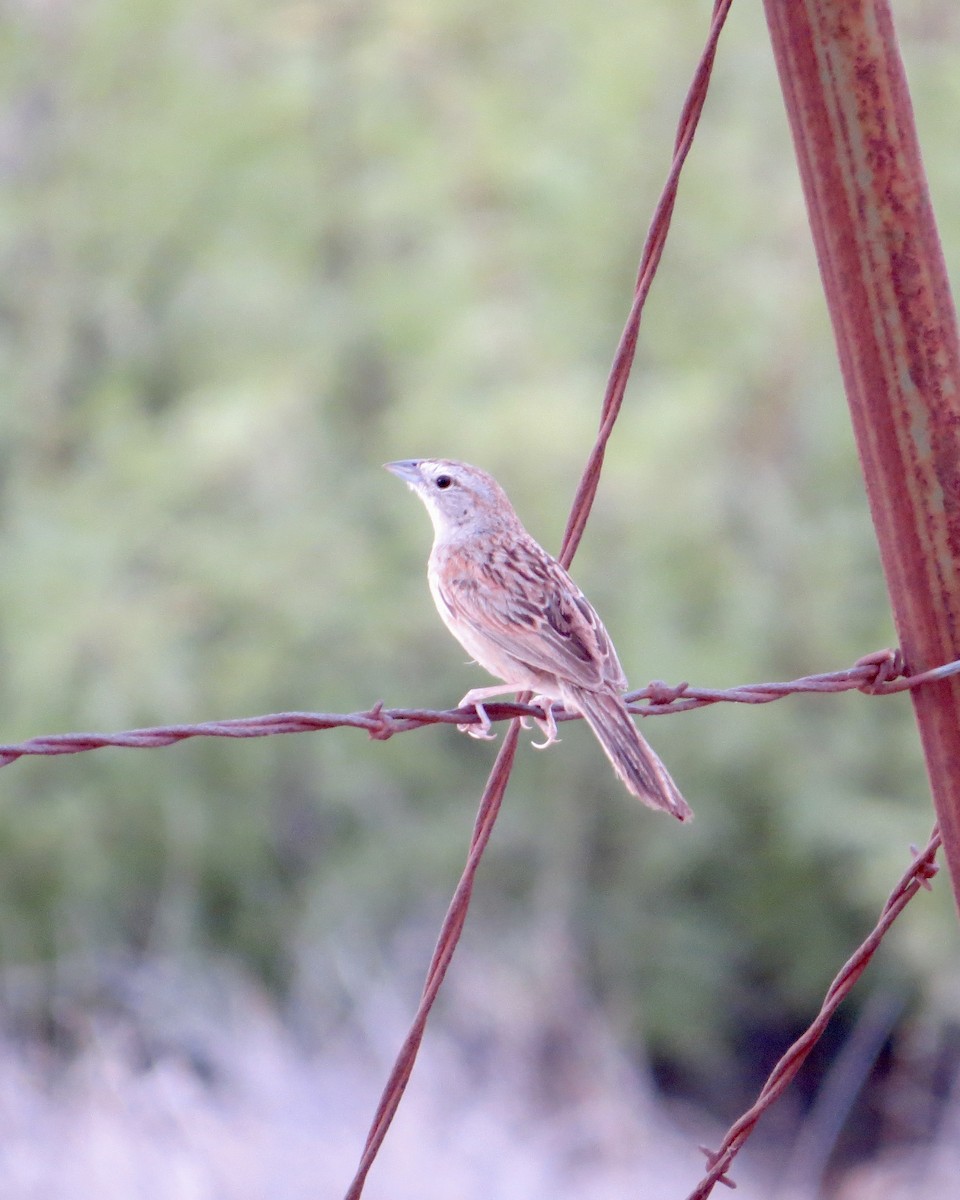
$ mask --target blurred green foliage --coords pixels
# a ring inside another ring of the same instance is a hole
[[[707,25],[707,3],[587,4],[428,2],[97,0],[82,4],[16,2],[6,6],[0,30],[0,423],[0,678],[5,740],[78,728],[108,729],[290,709],[349,710],[374,703],[444,707],[481,680],[438,623],[422,578],[430,532],[421,507],[378,467],[387,458],[439,453],[479,462],[500,477],[535,536],[555,548],[592,434],[646,223],[668,163],[675,119]],[[716,686],[838,668],[894,638],[779,95],[760,12],[735,5],[646,320],[633,381],[575,573],[603,612],[633,681],[687,679]],[[733,1053],[752,1029],[789,1029],[809,1015],[833,972],[862,935],[932,816],[908,700],[849,696],[720,709],[649,723],[650,734],[698,813],[690,831],[640,810],[622,792],[586,731],[571,727],[549,756],[523,755],[482,875],[472,925],[542,987],[562,968],[542,946],[573,946],[589,984],[663,1058],[689,1074],[736,1071]],[[98,958],[117,948],[191,954],[215,946],[241,955],[281,990],[322,1004],[375,976],[380,955],[405,928],[426,928],[409,963],[412,995],[460,862],[492,749],[438,728],[374,744],[353,732],[20,762],[1,773],[0,948],[5,965]],[[954,7],[930,2],[904,17],[905,50],[948,258],[960,244],[960,169],[954,143],[960,76]],[[918,904],[873,972],[944,1008],[937,945],[956,936],[947,888]]]

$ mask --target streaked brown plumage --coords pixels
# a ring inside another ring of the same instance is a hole
[[[478,468],[450,460],[420,459],[385,464],[424,501],[436,534],[428,565],[429,586],[440,615],[457,640],[482,667],[505,682],[503,686],[474,689],[461,700],[461,706],[475,706],[482,724],[460,727],[474,736],[492,737],[482,700],[506,692],[533,691],[546,716],[540,723],[547,737],[538,749],[558,740],[551,704],[554,700],[585,718],[627,789],[649,806],[665,810],[684,822],[693,815],[663,764],[637,730],[622,698],[627,682],[613,646],[599,617],[563,567],[526,532],[499,483]]]

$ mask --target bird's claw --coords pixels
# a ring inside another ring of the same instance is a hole
[[[551,697],[541,695],[534,698],[531,704],[541,707],[545,715],[543,719],[537,718],[532,718],[546,738],[543,742],[531,742],[531,747],[538,750],[543,750],[555,743],[559,742],[557,723],[553,714]]]

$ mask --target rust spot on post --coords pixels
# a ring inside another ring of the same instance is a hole
[[[960,656],[960,356],[956,317],[926,184],[906,81],[887,0],[765,0],[765,9],[791,127],[871,509],[901,645],[910,673],[921,672]],[[960,901],[960,685],[955,678],[916,689],[912,695],[955,894]]]

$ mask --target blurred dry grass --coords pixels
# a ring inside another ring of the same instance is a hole
[[[0,1191],[6,1200],[228,1200],[303,1200],[342,1195],[355,1165],[365,1125],[407,1015],[404,1001],[385,986],[361,1013],[320,1043],[296,1035],[261,988],[222,964],[199,981],[166,964],[116,971],[114,1003],[97,1017],[61,1009],[61,1044],[68,1029],[70,1049],[52,1049],[50,1039],[5,1038],[0,1045]],[[494,963],[457,974],[449,1014],[434,1022],[420,1068],[367,1186],[370,1200],[618,1200],[683,1200],[704,1165],[697,1142],[715,1143],[721,1131],[708,1117],[685,1108],[663,1105],[642,1069],[627,1064],[599,1015],[572,995],[555,992],[538,1008]],[[960,1163],[960,1084],[925,1144],[885,1152],[834,1177],[822,1200],[902,1200],[954,1196]],[[793,1190],[782,1176],[783,1159],[760,1134],[761,1149],[743,1154],[734,1173],[743,1200],[813,1200],[814,1192]]]

